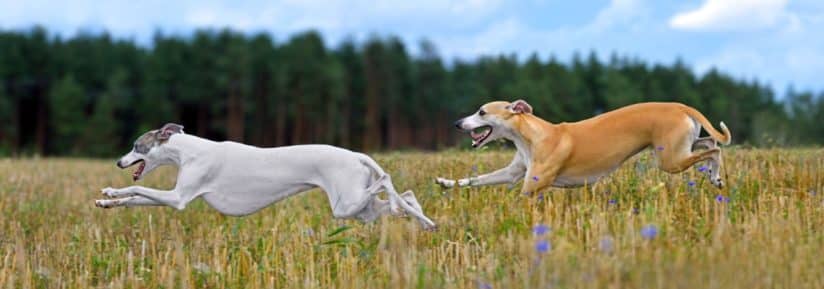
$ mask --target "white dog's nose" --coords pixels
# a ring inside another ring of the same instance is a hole
[[[460,120],[457,120],[454,124],[456,128],[461,129],[462,129],[462,123],[463,119],[458,119]]]
[[[117,166],[122,169],[126,167],[123,165],[122,164],[122,160],[118,160],[116,163]]]

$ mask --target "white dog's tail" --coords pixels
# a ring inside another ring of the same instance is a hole
[[[370,157],[364,154],[358,153],[360,161],[374,172],[377,177],[377,181],[383,182],[382,185],[387,193],[390,203],[390,207],[394,212],[399,205],[402,208],[408,213],[414,216],[431,228],[436,227],[435,223],[423,214],[423,212],[409,205],[397,192],[394,187],[390,176]]]

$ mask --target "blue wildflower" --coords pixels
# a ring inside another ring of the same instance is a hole
[[[532,177],[533,181],[537,181],[536,182],[539,180],[538,176],[534,176]]]
[[[708,168],[705,166],[700,166],[698,169],[699,172],[705,172]]]
[[[613,205],[617,204],[617,200],[615,199],[611,199],[607,202],[611,205]]]
[[[536,242],[535,247],[536,251],[539,253],[544,253],[548,252],[551,248],[551,244],[546,240],[540,240]]]
[[[599,248],[602,252],[606,253],[610,253],[613,251],[614,245],[614,241],[612,237],[610,236],[605,236],[600,239],[599,244]]]
[[[548,226],[543,224],[539,224],[534,227],[532,231],[537,236],[541,236],[549,232],[552,229]]]
[[[725,203],[729,202],[729,198],[719,194],[719,195],[716,196],[715,200],[720,203],[724,202]]]
[[[477,286],[478,289],[492,289],[492,288],[491,284],[485,282],[481,280],[476,280]]]
[[[650,240],[654,239],[657,235],[658,234],[658,230],[656,226],[651,224],[647,224],[649,225],[644,226],[640,231],[641,236],[646,240]]]
[[[696,186],[695,185],[696,183],[694,181],[690,181],[686,184],[690,187]]]
[[[537,197],[539,200],[543,200],[544,198],[544,193],[542,192],[540,193],[539,193]]]

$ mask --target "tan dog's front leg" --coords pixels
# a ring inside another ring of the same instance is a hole
[[[508,183],[514,183],[523,178],[526,168],[518,154],[508,166],[490,173],[481,175],[476,177],[465,178],[457,180],[453,180],[437,177],[435,182],[445,188],[450,188],[456,185],[459,186],[478,186],[499,184]]]

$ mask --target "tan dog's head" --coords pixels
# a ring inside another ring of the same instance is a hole
[[[525,100],[517,100],[513,102],[499,101],[492,102],[485,104],[475,113],[459,120],[455,124],[457,128],[463,131],[468,132],[473,140],[472,146],[476,148],[480,147],[493,140],[501,138],[511,138],[515,132],[513,130],[513,122],[517,121],[517,115],[532,113],[532,108]]]

